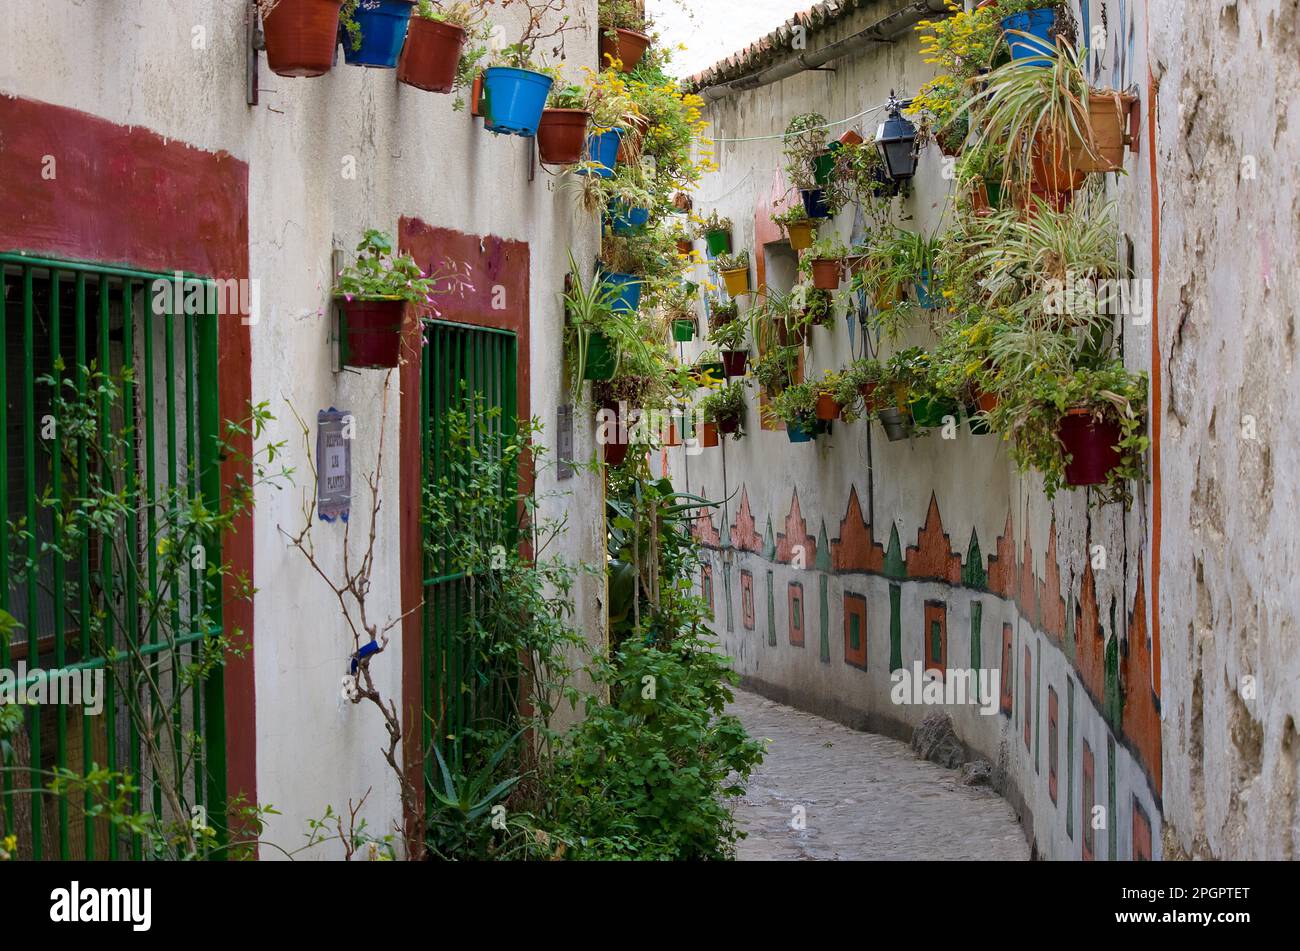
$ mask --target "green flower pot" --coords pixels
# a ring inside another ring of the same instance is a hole
[[[689,342],[693,340],[695,335],[695,322],[692,320],[680,319],[673,321],[672,329],[673,339],[678,342]]]
[[[730,233],[724,230],[708,231],[705,236],[707,248],[710,254],[715,257],[730,252]]]
[[[614,350],[606,336],[599,333],[593,333],[588,337],[587,357],[584,369],[583,379],[590,381],[607,381],[613,378],[616,364]]]
[[[813,163],[814,178],[818,186],[824,186],[830,183],[836,159],[834,152],[827,151],[816,158]]]

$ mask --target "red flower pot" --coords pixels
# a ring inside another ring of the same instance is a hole
[[[702,424],[701,441],[702,448],[713,448],[719,446],[720,442],[718,424],[707,422]]]
[[[343,0],[280,0],[262,21],[268,65],[276,75],[291,77],[312,77],[322,75],[332,69],[338,39],[339,15]]]
[[[812,263],[812,269],[813,285],[818,289],[832,291],[839,287],[842,264],[839,259],[814,259]]]
[[[819,396],[816,408],[816,416],[818,420],[825,421],[831,421],[837,419],[840,414],[840,407],[833,397],[828,394],[823,394]]]
[[[1119,425],[1109,420],[1098,420],[1087,409],[1071,409],[1060,421],[1058,436],[1071,458],[1065,470],[1067,484],[1073,486],[1106,484],[1110,472],[1121,463],[1121,455],[1117,447],[1122,437]]]
[[[364,368],[393,368],[399,365],[405,302],[399,299],[368,299],[354,298],[350,302],[343,298],[336,298],[344,330],[343,345],[345,349],[344,363],[349,366]]]
[[[600,35],[600,66],[603,68],[609,65],[609,58],[621,60],[621,68],[623,72],[631,72],[640,61],[650,42],[650,36],[639,32],[622,28],[616,28],[614,37],[609,37],[607,28],[602,28]]]
[[[748,350],[725,350],[720,353],[724,369],[724,375],[728,378],[740,377],[745,375]]]
[[[628,443],[606,443],[604,446],[604,460],[606,464],[613,466],[619,466],[624,462],[629,448]]]
[[[465,30],[458,26],[413,15],[409,22],[407,37],[400,56],[397,77],[400,82],[427,91],[439,93],[450,93],[453,87],[462,49],[466,38]]]
[[[733,416],[718,420],[718,428],[720,433],[728,435],[732,435],[739,431],[740,421],[740,416]]]
[[[578,109],[560,109],[546,108],[543,113],[536,135],[539,159],[543,164],[562,165],[575,164],[581,161],[586,140],[590,112]]]

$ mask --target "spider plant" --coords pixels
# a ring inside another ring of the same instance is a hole
[[[614,355],[614,374],[618,377],[627,358],[638,358],[639,364],[653,364],[653,356],[647,343],[643,338],[635,313],[617,310],[613,306],[618,297],[618,290],[608,283],[597,272],[589,279],[584,279],[571,250],[569,254],[570,275],[562,298],[566,314],[566,345],[571,373],[571,386],[574,404],[579,403],[582,384],[585,377],[592,336],[601,335],[608,340]]]
[[[1088,110],[1089,88],[1084,68],[1086,50],[1078,50],[1058,36],[1056,56],[1048,66],[1040,65],[1036,59],[1014,60],[996,68],[986,76],[986,86],[960,106],[957,114],[969,114],[986,139],[1002,146],[1002,167],[1009,179],[1014,172],[1022,180],[1028,180],[1036,154],[1043,150],[1058,153],[1068,162],[1069,141],[1073,140],[1094,141]],[[1030,36],[1013,30],[1011,34],[1030,40]]]

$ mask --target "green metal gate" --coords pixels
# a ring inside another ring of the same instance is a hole
[[[462,764],[468,751],[466,739],[470,731],[504,723],[511,707],[508,692],[518,688],[514,680],[486,667],[465,635],[466,620],[474,608],[474,587],[466,576],[426,555],[423,620],[424,644],[424,749],[436,746],[453,768]],[[515,434],[517,407],[516,389],[517,339],[512,332],[435,320],[427,326],[422,366],[422,428],[426,485],[457,476],[449,456],[447,413],[457,410],[500,410],[487,435],[488,440],[499,440]],[[434,763],[426,757],[426,771],[433,777]],[[502,491],[514,493],[515,485],[502,485]]]
[[[220,578],[220,539],[181,531],[186,506],[216,511],[220,505],[217,321],[211,282],[186,276],[202,290],[189,303],[169,296],[165,313],[156,313],[157,289],[174,275],[0,253],[0,479],[0,608],[18,621],[12,632],[0,632],[0,671],[20,662],[49,671],[104,671],[104,709],[99,717],[63,706],[27,708],[24,727],[10,737],[0,784],[0,826],[19,839],[19,858],[144,858],[144,840],[95,815],[91,789],[51,796],[48,785],[56,769],[87,775],[95,765],[128,775],[136,788],[128,797],[131,812],[151,812],[167,822],[188,822],[196,815],[223,833],[226,783],[223,681],[220,667],[185,684],[204,638],[221,633]],[[86,529],[84,500],[111,491],[119,516]],[[168,548],[185,545],[185,562]],[[57,417],[54,408],[82,410]]]

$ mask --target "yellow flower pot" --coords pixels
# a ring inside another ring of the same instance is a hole
[[[793,250],[798,251],[805,250],[811,247],[813,243],[813,223],[809,220],[790,223],[786,226],[790,245]]]
[[[749,277],[747,267],[723,271],[722,274],[728,294],[733,297],[749,293]]]

